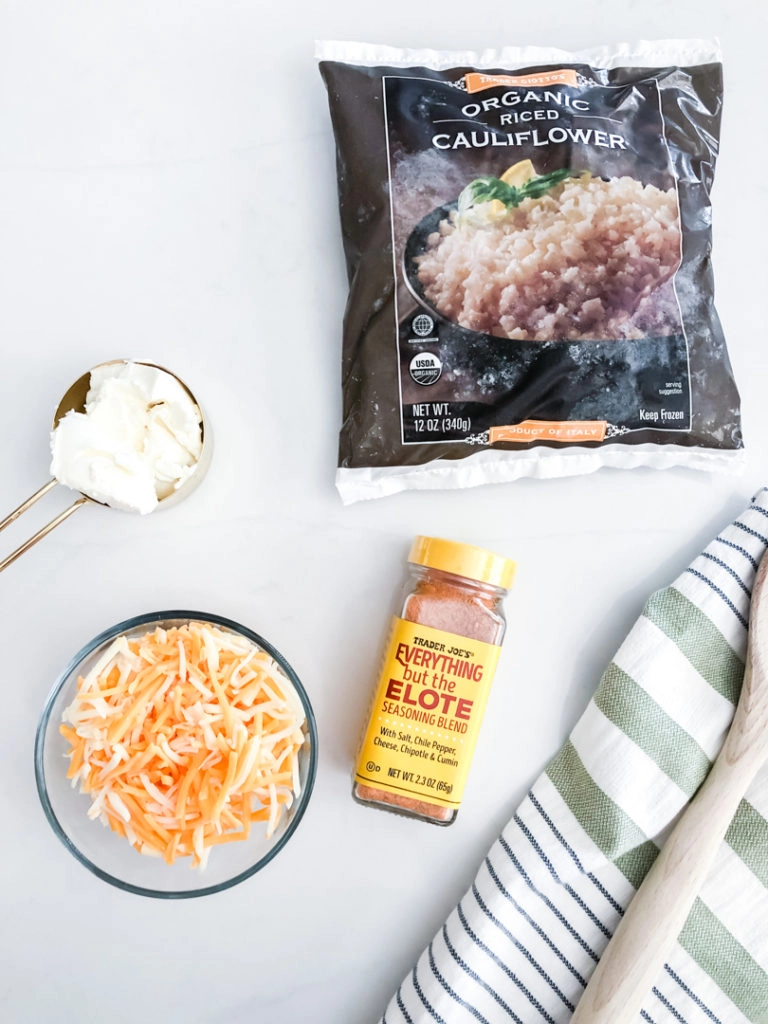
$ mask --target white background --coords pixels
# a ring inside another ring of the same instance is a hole
[[[669,582],[767,479],[764,376],[768,146],[766,142],[765,6],[749,0],[466,4],[451,0],[394,0],[388,5],[290,0],[268,5],[249,0],[0,0],[0,495],[8,511],[47,479],[49,419],[65,387],[92,365],[115,357],[147,358],[173,368],[197,391],[213,426],[216,448],[209,476],[183,506],[142,518],[89,506],[0,576],[3,741],[0,745],[0,1018],[11,1024],[156,1024],[370,1024],[374,1024],[401,979],[471,880],[488,846],[578,717],[606,665],[652,590]],[[315,37],[446,48],[533,44],[574,49],[623,39],[719,35],[727,80],[722,146],[713,198],[717,300],[742,398],[748,461],[743,475],[717,477],[685,471],[611,471],[560,481],[530,481],[452,493],[408,494],[343,508],[333,485],[340,410],[340,333],[346,290],[336,203],[334,152],[325,93],[312,53]],[[96,632],[130,615],[170,606],[206,610],[240,620],[275,643],[299,672],[316,710],[320,739],[319,774],[309,811],[287,849],[260,874],[230,891],[200,900],[162,902],[125,894],[92,877],[55,839],[37,803],[32,766],[33,735],[45,697],[63,664]],[[510,627],[459,820],[447,831],[358,806],[350,797],[350,770],[374,681],[378,653],[413,535],[432,533],[490,547],[519,560],[519,577],[507,603]],[[61,488],[1,537],[3,554],[72,498]]]

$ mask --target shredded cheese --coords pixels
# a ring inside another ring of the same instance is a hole
[[[304,742],[304,710],[293,686],[272,658],[247,640],[205,623],[191,622],[180,627],[157,629],[135,640],[116,639],[88,674],[79,678],[76,697],[64,712],[60,731],[70,744],[68,778],[92,799],[88,817],[100,819],[142,853],[163,858],[171,865],[178,857],[191,857],[192,867],[204,867],[213,845],[248,839],[253,821],[266,822],[266,836],[270,837],[300,791],[298,753]]]

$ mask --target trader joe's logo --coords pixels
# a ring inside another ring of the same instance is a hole
[[[498,86],[535,88],[556,85],[563,85],[575,88],[579,85],[577,72],[572,69],[560,69],[556,70],[524,75],[488,75],[476,72],[468,73],[461,81],[462,87],[469,93],[473,93]]]

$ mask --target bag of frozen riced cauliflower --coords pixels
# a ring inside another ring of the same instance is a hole
[[[338,42],[318,43],[321,72],[326,83],[337,150],[339,201],[350,288],[343,342],[343,412],[337,484],[345,502],[416,488],[458,487],[529,476],[550,477],[589,472],[600,467],[675,466],[714,470],[736,467],[742,453],[739,399],[712,296],[710,202],[721,118],[722,78],[718,45],[704,41],[665,41],[569,54],[558,50],[524,49],[453,53]]]

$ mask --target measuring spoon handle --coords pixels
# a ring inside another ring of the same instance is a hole
[[[55,478],[51,478],[50,480],[7,516],[0,522],[0,532],[16,520],[35,503],[52,489],[58,482]]]
[[[90,500],[85,495],[76,501],[44,526],[36,533],[0,562],[0,573],[28,550],[36,544],[61,523]],[[50,481],[4,520],[0,524],[0,531],[11,522],[17,518],[57,483],[55,479]]]

